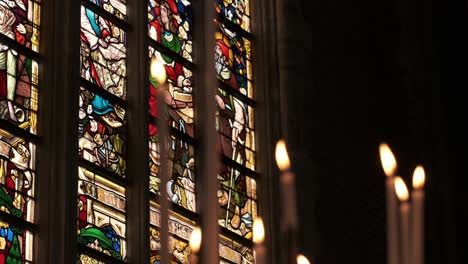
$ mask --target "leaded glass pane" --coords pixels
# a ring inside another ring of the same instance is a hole
[[[32,143],[21,137],[15,135],[5,130],[0,129],[0,210],[29,222],[34,223],[35,171],[36,155],[36,146]]]
[[[29,0],[25,1],[15,0],[0,0],[0,34],[1,34],[14,40],[18,43],[38,52],[39,48],[39,40],[40,10],[40,1],[36,0]]]
[[[257,214],[257,188],[255,179],[247,175],[232,167],[223,164],[220,173],[218,176],[219,187],[218,194],[218,202],[220,206],[219,224],[233,232],[248,239],[252,239],[252,231],[253,221]]]
[[[110,21],[91,10],[81,5],[81,48],[80,53],[81,77],[112,94],[123,99],[126,99],[126,32],[118,27]]]
[[[224,17],[236,25],[239,26],[246,31],[250,31],[250,13],[249,0],[216,0],[216,11]]]
[[[149,36],[154,40],[170,50],[188,61],[192,61],[192,11],[191,0],[149,0],[148,11],[149,25],[148,23]]]
[[[118,176],[125,177],[126,167],[125,157],[126,153],[125,110],[116,104],[112,103],[103,96],[95,94],[83,88],[80,89],[79,104],[79,156],[84,159]]]
[[[169,218],[169,250],[171,254],[171,264],[173,263],[190,264],[189,260],[191,252],[188,243],[190,235],[194,228],[194,223],[177,214],[171,212]],[[161,217],[160,212],[156,204],[151,203],[150,210],[150,247],[151,253],[150,264],[158,264],[160,260],[160,251],[161,247],[160,238],[160,229]]]
[[[38,90],[38,64],[33,60],[4,45],[0,41],[0,119],[5,120],[14,125],[31,133],[36,134],[37,130]]]
[[[91,248],[121,260],[126,260],[126,221],[125,208],[126,204],[125,189],[121,186],[111,181],[84,168],[80,167],[78,173],[79,178],[78,189],[78,242]]]

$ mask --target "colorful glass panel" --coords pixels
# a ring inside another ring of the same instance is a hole
[[[170,235],[169,240],[169,249],[171,256],[171,264],[189,264],[189,260],[191,252],[188,243],[190,235],[194,228],[194,224],[190,221],[185,219],[181,216],[174,213],[171,213],[169,217],[169,231]],[[161,244],[160,239],[160,231],[159,229],[161,221],[161,216],[159,211],[154,203],[151,203],[150,210],[150,247],[151,253],[150,264],[159,264]]]
[[[79,156],[84,159],[113,173],[120,176],[125,177],[126,163],[124,158],[126,151],[125,114],[125,110],[121,107],[110,102],[102,96],[93,93],[83,88],[80,89],[79,104]]]
[[[38,91],[37,87],[38,81],[38,65],[35,61],[0,43],[0,118],[25,130],[36,135],[37,129],[37,123]]]
[[[124,188],[84,168],[80,167],[78,173],[79,178],[78,189],[78,242],[99,251],[121,260],[125,260],[126,256],[126,220],[125,211],[126,201]]]
[[[148,11],[149,25],[148,23],[149,36],[156,41],[187,60],[192,62],[192,6],[190,0],[149,0]],[[169,61],[170,57],[163,56],[163,58]]]
[[[218,151],[227,157],[252,170],[255,170],[255,150],[254,117],[253,108],[239,98],[221,89],[218,89],[218,93],[215,97],[218,108],[216,126],[218,133]]]
[[[246,31],[250,31],[250,13],[249,0],[216,0],[216,11],[227,19],[234,23],[234,24],[239,26]]]
[[[34,222],[34,196],[36,151],[36,146],[24,139],[14,135],[4,130],[0,129],[0,210],[7,213],[25,220],[32,223]]]
[[[81,72],[81,77],[115,95],[123,99],[126,99],[126,33],[108,20],[97,14],[91,10],[81,6],[81,48],[80,52]]]
[[[254,258],[253,250],[235,241],[222,236],[221,235],[219,251],[220,255],[220,264],[229,264],[233,263],[244,264],[250,264],[255,263]]]
[[[37,52],[39,49],[39,35],[40,13],[40,1],[36,0],[18,1],[20,0],[0,0],[0,34],[1,34],[15,40],[16,42],[25,46]]]
[[[243,37],[238,33],[231,30],[223,24],[219,22],[216,22],[218,30],[215,34],[216,41],[214,49],[215,67],[215,71],[219,79],[230,87],[251,98],[253,97],[251,83],[252,77],[251,54],[251,45],[250,41]]]
[[[29,231],[14,224],[10,224],[6,222],[0,220],[0,263],[28,264],[32,262],[33,234]]]
[[[87,0],[90,2],[98,6],[102,9],[112,14],[116,17],[122,20],[126,20],[127,10],[126,4],[126,0]]]
[[[173,135],[169,137],[168,145],[169,143],[169,161],[168,159],[169,174],[171,178],[168,183],[167,187],[169,198],[172,202],[181,206],[191,211],[196,211],[195,182],[195,175],[194,171],[195,163],[193,146],[178,138]],[[150,191],[159,194],[160,182],[159,173],[158,175],[160,165],[159,158],[159,141],[155,135],[150,141],[149,147],[150,151]]]
[[[220,173],[218,176],[219,187],[218,194],[218,202],[220,206],[219,224],[233,232],[248,239],[252,239],[252,229],[253,221],[257,214],[257,193],[256,180],[231,167],[222,164]]]
[[[162,97],[167,105],[167,113],[164,113],[169,120],[170,120],[173,127],[193,137],[193,120],[194,116],[193,103],[193,76],[192,72],[177,62],[171,59],[169,62],[163,58],[163,54],[151,47],[149,49],[151,63],[161,63],[165,68],[167,75],[167,90],[161,91],[161,86],[150,74],[150,91],[149,106],[150,116],[154,118],[159,118],[158,107],[159,100],[156,95],[159,91],[165,93]],[[150,137],[154,136],[158,129],[152,124],[150,124],[149,131]]]
[[[101,261],[84,254],[80,254],[78,258],[78,264],[106,264],[106,262]]]

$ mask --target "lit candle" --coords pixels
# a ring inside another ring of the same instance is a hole
[[[202,236],[202,232],[200,228],[198,227],[197,227],[192,231],[189,242],[189,246],[191,250],[190,260],[189,263],[192,264],[198,264],[198,253],[200,249],[201,245]]]
[[[410,264],[410,259],[409,255],[410,249],[410,232],[409,228],[410,220],[410,205],[408,201],[409,199],[409,195],[408,190],[405,183],[398,175],[395,179],[395,187],[396,193],[400,201],[400,237],[401,245],[400,243],[401,249],[401,259],[400,264]]]
[[[264,241],[265,235],[263,220],[259,217],[256,217],[253,224],[253,241],[255,245],[254,251],[255,253],[255,263],[258,264],[266,264],[266,249],[264,245]]]
[[[169,212],[170,202],[168,199],[167,189],[166,187],[169,180],[168,165],[168,135],[167,118],[164,113],[166,113],[166,105],[164,99],[164,92],[167,88],[166,78],[167,78],[164,66],[154,58],[151,60],[150,71],[151,77],[160,85],[157,89],[158,105],[158,111],[160,114],[157,121],[159,145],[159,153],[160,159],[159,172],[159,176],[161,180],[159,188],[160,192],[160,197],[159,201],[161,209],[161,239],[160,237],[161,245],[161,263],[169,263],[170,256],[169,253]]]
[[[413,174],[413,190],[411,194],[412,200],[412,260],[411,264],[420,264],[424,263],[424,198],[424,192],[423,188],[425,183],[425,172],[423,166],[417,166]]]
[[[379,146],[380,159],[381,159],[382,166],[386,175],[386,207],[387,241],[387,264],[398,264],[399,253],[398,238],[398,219],[397,198],[395,194],[394,177],[396,171],[397,165],[396,160],[391,150],[387,144],[383,143]]]
[[[287,263],[293,263],[296,258],[296,239],[297,215],[295,185],[295,175],[290,170],[290,162],[286,147],[285,140],[280,140],[277,142],[275,154],[277,164],[281,172],[280,179],[280,183],[282,202],[282,224],[281,226],[283,234],[283,238],[288,246],[287,253]]]
[[[310,264],[309,260],[303,255],[301,254],[300,253],[297,257],[297,264]]]

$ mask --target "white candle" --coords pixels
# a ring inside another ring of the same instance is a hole
[[[295,175],[289,171],[290,167],[290,162],[286,147],[284,140],[279,140],[276,146],[276,150],[275,152],[277,164],[281,172],[280,179],[280,185],[283,204],[283,228],[296,228],[297,224],[297,215],[295,191]]]
[[[198,227],[197,227],[192,231],[189,242],[189,246],[191,250],[191,253],[189,263],[192,264],[198,264],[198,253],[200,249],[201,245],[202,236],[202,232],[200,228]]]
[[[410,222],[410,205],[408,201],[409,199],[409,194],[406,185],[403,180],[399,177],[395,177],[395,189],[398,197],[400,201],[400,237],[401,259],[400,264],[410,264],[410,232],[409,228]]]
[[[264,243],[265,234],[263,221],[260,217],[256,217],[253,224],[253,241],[255,245],[254,251],[255,255],[255,263],[258,264],[266,264],[266,249]]]
[[[301,254],[300,253],[297,257],[297,264],[310,264],[309,260],[303,255]]]
[[[286,251],[287,259],[286,257],[287,263],[292,263],[296,260],[297,245],[296,243],[297,221],[296,194],[295,189],[295,175],[290,171],[290,162],[286,147],[284,140],[279,140],[276,146],[276,152],[275,152],[277,164],[281,172],[280,179],[282,214],[281,228],[283,239],[287,247]]]
[[[387,241],[387,264],[398,264],[399,253],[398,238],[398,219],[397,198],[395,193],[394,178],[397,166],[396,160],[391,150],[387,144],[383,143],[379,147],[380,158],[381,160],[382,166],[386,175],[386,207]]]
[[[164,113],[166,113],[166,105],[164,99],[164,91],[167,87],[166,79],[167,77],[165,69],[163,65],[155,59],[153,57],[150,67],[150,74],[160,86],[156,89],[160,90],[157,92],[158,102],[158,111],[160,114],[158,120],[159,155],[160,159],[159,176],[161,180],[159,188],[160,192],[160,197],[159,201],[161,209],[161,235],[160,239],[161,243],[161,263],[169,263],[170,258],[169,251],[169,213],[170,201],[168,200],[166,187],[170,177],[168,170],[168,136],[167,118]]]
[[[411,264],[424,264],[424,198],[424,192],[423,188],[425,183],[425,172],[423,166],[417,166],[413,174],[413,190],[411,194],[412,200],[411,204],[412,210],[412,245],[411,249],[412,253],[412,260]]]

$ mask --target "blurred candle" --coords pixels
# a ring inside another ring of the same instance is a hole
[[[424,190],[423,190],[425,182],[425,172],[423,166],[417,166],[413,174],[413,189],[411,194],[412,224],[411,231],[412,229],[412,259],[411,264],[420,264],[424,263]]]
[[[384,171],[386,175],[386,207],[387,241],[387,264],[398,264],[399,253],[398,236],[398,219],[397,198],[395,194],[394,178],[397,167],[396,160],[390,148],[386,143],[382,143],[379,147],[380,158],[382,165]]]
[[[202,233],[201,229],[198,227],[197,227],[192,231],[189,242],[189,246],[191,250],[190,260],[189,263],[192,264],[198,264],[198,253],[200,249],[201,245]]]
[[[398,198],[400,201],[400,237],[401,259],[400,264],[410,264],[410,259],[409,255],[410,249],[410,232],[409,228],[410,222],[410,205],[408,201],[409,199],[409,195],[408,190],[405,183],[398,175],[395,179],[395,188]]]
[[[286,251],[287,253],[287,263],[293,263],[296,259],[296,255],[297,247],[296,249],[297,216],[295,182],[295,175],[290,170],[290,160],[287,152],[286,145],[284,140],[279,140],[276,146],[275,155],[277,164],[281,172],[280,179],[280,188],[282,212],[281,230],[283,233],[283,238],[288,247]]]
[[[164,102],[164,92],[167,88],[166,78],[167,78],[166,72],[164,66],[154,58],[151,60],[150,71],[151,76],[159,85],[159,87],[155,87],[157,90],[156,96],[158,97],[158,111],[160,114],[157,121],[159,144],[159,158],[160,156],[159,176],[161,180],[159,188],[160,192],[159,202],[161,209],[161,263],[169,263],[170,258],[169,253],[169,213],[170,201],[168,200],[167,187],[166,187],[169,180],[168,163],[168,131],[167,118],[164,114],[167,106]]]
[[[301,254],[300,253],[297,257],[297,264],[310,264],[309,260],[303,255]]]
[[[266,249],[264,245],[265,234],[263,221],[260,217],[256,217],[254,220],[253,227],[253,241],[255,245],[254,251],[255,253],[255,263],[258,264],[266,264]]]

